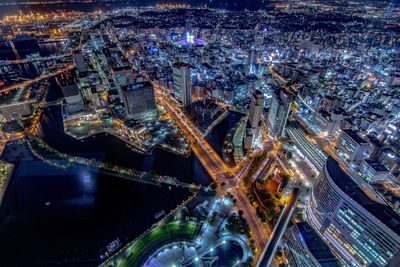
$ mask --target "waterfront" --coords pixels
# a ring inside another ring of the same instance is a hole
[[[24,142],[18,141],[7,145],[3,155],[4,161],[17,163],[0,212],[2,224],[0,228],[0,248],[3,252],[0,256],[0,261],[11,266],[19,266],[34,262],[42,266],[64,265],[91,266],[100,262],[99,253],[106,245],[118,237],[124,245],[135,238],[157,221],[153,215],[162,210],[167,213],[193,194],[186,189],[167,186],[154,186],[134,182],[87,170],[84,166],[71,168],[66,170],[58,169],[34,158]],[[110,135],[100,134],[82,141],[76,140],[63,132],[60,106],[54,106],[46,109],[41,121],[43,139],[52,147],[62,152],[89,158],[93,158],[119,165],[176,177],[181,181],[199,183],[205,185],[210,183],[210,177],[194,155],[184,158],[158,148],[153,150],[149,155],[138,154],[130,149],[120,140]],[[56,98],[58,89],[54,88],[49,97]]]
[[[88,171],[84,168],[75,168],[64,171],[50,166],[43,162],[27,159],[20,162],[17,166],[1,208],[0,247],[2,251],[0,258],[2,265],[19,266],[34,262],[42,266],[53,266],[57,264],[68,266],[74,262],[79,261],[80,266],[91,266],[100,262],[99,255],[101,249],[116,238],[120,238],[121,242],[125,243],[133,239],[156,222],[154,215],[161,210],[170,211],[192,194],[185,189],[162,186],[158,187],[117,178]],[[7,147],[5,153],[13,153],[12,145]]]
[[[1,16],[17,13],[20,10],[27,13],[31,11],[37,12],[52,10],[74,10],[88,12],[99,10],[107,10],[127,7],[128,6],[149,6],[157,4],[159,1],[149,0],[142,1],[134,0],[129,1],[97,1],[97,3],[86,3],[83,5],[80,3],[54,3],[50,5],[42,5],[38,4],[34,5],[16,4],[12,5],[12,4],[7,5],[7,9],[3,9],[0,13]],[[193,0],[188,3],[193,7],[202,7],[207,6],[213,8],[221,8],[237,10],[248,9],[266,8],[269,1],[249,0],[244,2],[239,0],[234,1],[228,0],[209,1],[205,0]],[[182,2],[186,3],[189,1],[180,1],[178,0],[173,3],[178,3]]]

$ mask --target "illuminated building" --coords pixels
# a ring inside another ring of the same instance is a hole
[[[255,53],[253,48],[252,47],[249,51],[248,59],[247,60],[246,75],[248,75],[252,73],[253,73],[254,69],[255,57]]]
[[[344,118],[345,116],[345,112],[341,109],[335,109],[335,110],[331,112],[331,113],[324,110],[320,110],[319,112],[316,111],[312,113],[312,120],[315,125],[316,125],[321,132],[326,133],[327,136],[333,136],[337,133],[339,129],[340,123]]]
[[[368,142],[359,136],[357,132],[349,129],[343,129],[338,138],[336,145],[339,152],[345,159],[351,162],[355,162],[360,163],[367,155],[368,150],[370,146]]]
[[[16,103],[4,104],[5,105],[0,104],[0,119],[6,119],[7,121],[11,121],[15,120],[22,119],[25,117],[27,117],[32,114],[33,109],[32,108],[32,103],[26,102],[14,102]]]
[[[156,111],[156,106],[153,85],[149,82],[144,82],[140,83],[136,83],[128,86],[123,89],[124,100],[126,112],[128,117],[132,118],[141,119],[154,115]]]
[[[173,77],[174,89],[173,91],[176,98],[184,107],[191,105],[192,99],[192,90],[190,70],[188,64],[182,62],[178,62],[173,65]]]
[[[287,260],[287,266],[292,267],[301,267],[305,266],[312,267],[317,267],[321,266],[328,267],[340,267],[337,260],[332,253],[329,248],[314,230],[310,226],[307,222],[299,222],[286,230],[283,240],[283,245],[285,257]]]
[[[252,141],[253,141],[258,138],[261,125],[261,119],[263,108],[264,100],[263,95],[260,91],[256,90],[252,93],[251,98],[251,100],[249,114],[248,121],[252,134]]]
[[[388,169],[382,164],[379,162],[375,160],[364,159],[361,165],[361,173],[364,179],[369,182],[384,181],[388,178],[388,176],[390,173]]]
[[[274,93],[267,119],[267,123],[271,136],[278,138],[282,137],[284,130],[286,126],[287,120],[290,110],[291,104],[293,100],[293,95],[285,89],[282,89]]]
[[[390,172],[395,173],[399,172],[400,168],[400,159],[397,153],[395,152],[390,148],[383,148],[381,153],[378,159],[382,164],[390,170]]]
[[[340,103],[340,98],[338,97],[326,96],[321,100],[320,107],[320,108],[329,112],[330,112],[339,107]]]
[[[27,87],[23,89],[18,91],[13,91],[7,94],[1,95],[0,100],[0,120],[4,120],[11,121],[25,118],[32,114],[33,111],[32,104],[36,102],[36,94],[32,92],[31,88]]]
[[[334,159],[329,157],[325,165],[312,189],[307,207],[307,218],[309,222],[331,248],[339,259],[346,265],[351,266],[385,266],[400,250],[400,217],[389,207],[371,200],[347,174],[342,170]]]

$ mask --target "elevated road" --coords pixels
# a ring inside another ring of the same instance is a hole
[[[42,57],[28,58],[12,60],[0,61],[0,66],[8,65],[13,64],[21,64],[33,62],[44,61],[48,61],[55,60],[63,58],[70,56],[70,54],[63,54],[59,55],[55,55],[47,57]]]
[[[19,83],[4,87],[0,88],[0,93],[5,93],[24,87],[29,86],[35,83],[42,81],[42,80],[56,76],[65,72],[73,69],[75,66],[74,64],[70,64],[65,67],[59,68],[53,72],[47,73],[48,74],[43,74],[33,79],[25,81]]]
[[[300,191],[298,188],[294,188],[290,196],[289,203],[287,204],[282,212],[269,240],[264,250],[261,255],[261,259],[256,266],[259,267],[266,267],[270,266],[272,261],[275,256],[276,251],[280,241],[283,235],[292,216],[295,209],[295,205],[297,201]]]

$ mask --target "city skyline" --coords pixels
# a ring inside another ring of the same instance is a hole
[[[395,267],[400,263],[400,63],[400,6],[394,1],[287,0],[261,1],[55,1],[23,1],[1,4],[0,29],[0,266],[146,266],[283,267],[324,266]]]

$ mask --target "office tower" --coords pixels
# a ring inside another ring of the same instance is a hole
[[[283,88],[274,92],[272,100],[267,119],[267,125],[269,129],[271,136],[278,138],[282,137],[286,124],[290,110],[292,101],[293,101],[293,97],[292,93]]]
[[[376,160],[366,159],[364,159],[361,164],[360,169],[361,176],[368,182],[370,182],[374,183],[378,181],[381,182],[385,182],[389,176],[390,172],[383,164]]]
[[[343,171],[335,160],[329,157],[315,184],[311,191],[306,211],[308,220],[311,226],[317,231],[339,259],[347,266],[386,266],[391,260],[400,250],[400,216],[389,207],[374,201],[362,190],[354,180]]]
[[[76,66],[78,71],[81,73],[87,72],[87,69],[83,54],[82,55],[82,51],[79,49],[77,49],[72,52],[73,62],[74,62]]]
[[[142,82],[138,83],[132,84],[126,87],[122,91],[123,93],[126,112],[129,118],[141,119],[145,119],[154,116],[156,113],[156,106],[153,85],[149,82]]]
[[[367,153],[369,148],[370,148],[370,144],[365,140],[359,136],[357,132],[349,129],[343,129],[339,136],[336,144],[340,155],[344,157],[345,159],[356,163],[360,163],[363,159],[367,157]]]
[[[176,98],[184,107],[189,106],[191,105],[192,99],[192,92],[191,79],[190,70],[188,64],[182,62],[178,62],[173,65],[173,74],[174,90],[174,94]]]
[[[259,133],[261,125],[261,119],[263,108],[264,100],[263,96],[261,92],[257,90],[256,90],[252,93],[251,98],[250,109],[249,111],[248,124],[253,136],[252,141],[256,140],[259,135]]]

